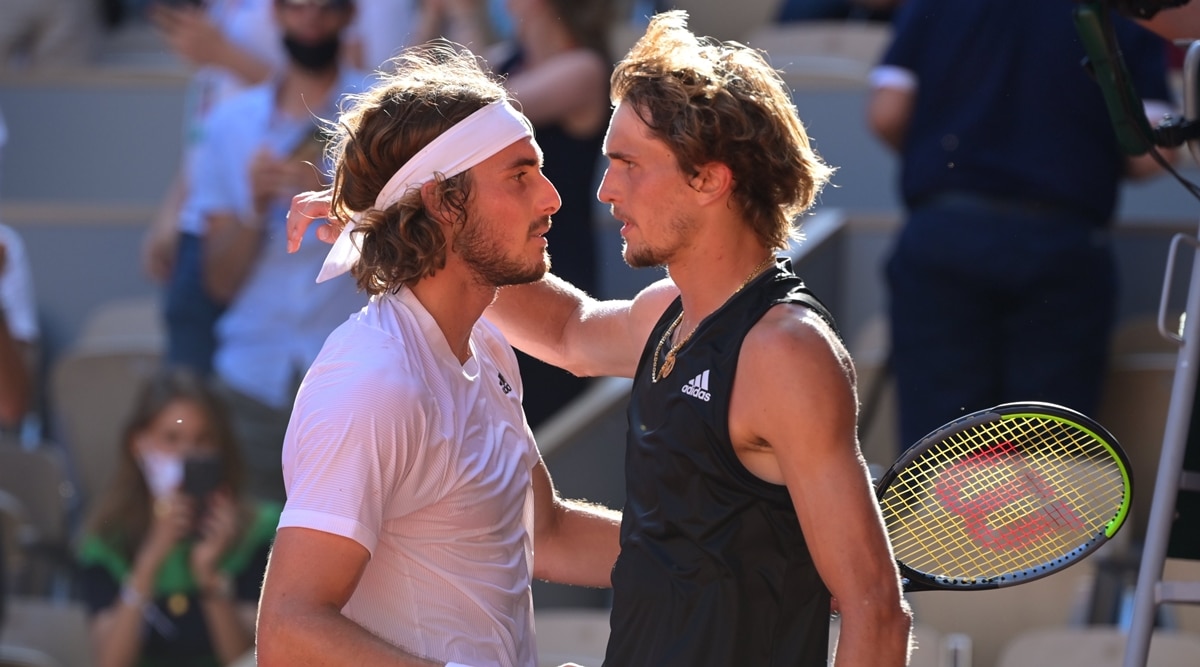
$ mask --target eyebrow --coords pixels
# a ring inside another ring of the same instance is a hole
[[[617,151],[605,151],[604,156],[611,160],[630,161],[631,155],[625,152]]]
[[[531,167],[540,168],[541,164],[540,158],[532,157],[524,157],[524,156],[516,159],[507,165],[506,170],[516,169],[526,167]]]

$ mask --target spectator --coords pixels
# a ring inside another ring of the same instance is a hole
[[[214,368],[219,390],[227,400],[249,471],[249,493],[262,498],[283,499],[280,453],[294,395],[300,380],[330,332],[367,301],[347,279],[312,285],[325,256],[317,247],[290,256],[286,251],[285,235],[286,213],[291,195],[320,186],[321,145],[312,116],[333,118],[341,95],[362,85],[367,75],[338,65],[341,38],[354,15],[354,3],[348,0],[275,0],[275,13],[289,56],[282,76],[236,96],[213,111],[198,149],[192,195],[187,207],[204,219],[203,270],[205,290],[227,308],[217,323]]]
[[[1121,153],[1099,88],[1080,64],[1085,54],[1075,31],[1069,4],[1036,0],[905,0],[899,12],[892,42],[875,72],[868,116],[873,131],[901,156],[900,188],[908,216],[885,267],[890,301],[892,366],[898,389],[901,444],[908,447],[934,428],[963,413],[1013,400],[1044,400],[1091,414],[1097,409],[1115,317],[1118,281],[1109,231],[1122,176],[1151,174],[1155,167],[1148,156],[1130,160]],[[1126,63],[1141,97],[1157,104],[1156,119],[1169,108],[1163,40],[1118,17],[1116,27]]]
[[[148,13],[174,52],[197,69],[188,86],[184,119],[184,153],[181,166],[143,242],[143,263],[148,276],[166,283],[164,314],[167,336],[165,356],[167,364],[185,366],[205,375],[211,371],[216,342],[214,327],[224,307],[207,293],[203,285],[200,253],[205,229],[204,217],[194,211],[180,211],[187,196],[196,153],[207,114],[218,104],[253,85],[261,83],[281,67],[285,59],[281,37],[271,14],[271,0],[214,0],[204,5],[154,3]]]
[[[421,34],[422,24],[421,20],[425,0],[358,0],[355,23],[348,35],[345,58],[345,62],[356,69],[369,70],[379,69],[403,47],[433,37]]]
[[[509,0],[508,7],[514,28],[515,42],[498,44],[488,58],[496,72],[506,76],[505,86],[512,92],[526,117],[534,124],[536,137],[544,156],[544,172],[561,195],[562,207],[553,215],[553,226],[547,235],[555,274],[589,293],[597,294],[600,288],[594,226],[595,197],[598,162],[611,108],[607,90],[613,62],[608,49],[610,28],[614,19],[614,0]],[[526,389],[524,405],[530,426],[536,428],[585,389],[588,381],[519,352],[518,356]]]
[[[494,42],[494,33],[490,16],[488,0],[423,0],[422,9],[422,26],[419,32],[422,41],[437,38],[443,38],[455,43],[470,47],[479,53]]]
[[[39,350],[39,328],[31,268],[22,239],[15,229],[0,223],[0,432],[7,436],[24,437],[28,435],[21,430],[28,423],[37,422],[37,377]],[[2,113],[0,116],[0,155],[6,142],[8,133]]]
[[[278,504],[251,503],[243,493],[243,466],[222,404],[197,376],[183,369],[170,369],[148,380],[127,422],[120,445],[117,474],[89,520],[79,553],[81,595],[91,614],[91,631],[97,667],[126,667],[134,665],[227,665],[252,648],[258,593],[280,509]],[[219,465],[216,490],[198,495],[189,494],[188,461],[215,460]]]

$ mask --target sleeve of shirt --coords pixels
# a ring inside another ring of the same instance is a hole
[[[929,10],[926,0],[906,0],[899,8],[893,20],[892,37],[881,58],[880,65],[900,68],[912,71],[918,70],[918,58],[925,44]]]
[[[394,368],[387,367],[395,361],[383,355],[371,360],[324,362],[318,358],[298,394],[284,443],[283,466],[288,498],[278,527],[303,527],[351,538],[373,554],[383,523],[398,504],[393,499],[397,490],[404,487],[408,471],[426,438],[428,417],[424,393]]]
[[[923,0],[907,0],[899,9],[893,20],[892,39],[886,48],[878,65],[873,68],[869,76],[869,82],[872,88],[896,88],[906,90],[913,90],[917,84],[915,73],[918,69],[918,60],[923,38],[923,26],[925,22],[920,20],[919,6],[925,4]]]

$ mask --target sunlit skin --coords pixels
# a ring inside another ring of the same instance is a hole
[[[542,277],[551,266],[545,236],[552,224],[550,216],[560,208],[561,200],[555,188],[541,171],[542,151],[532,139],[522,139],[471,169],[473,192],[468,207],[468,219],[455,235],[453,250],[478,277],[483,285],[493,287],[532,282]]]
[[[630,104],[622,102],[618,104],[612,116],[603,150],[609,161],[597,197],[610,206],[613,217],[623,223],[620,232],[624,243],[623,256],[628,265],[635,268],[665,265],[686,246],[696,227],[688,197],[682,196],[681,190],[691,188],[689,176],[680,171],[676,157],[664,142],[654,137]]]

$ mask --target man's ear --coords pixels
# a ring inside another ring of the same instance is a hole
[[[734,181],[732,172],[728,166],[721,162],[714,161],[698,166],[695,175],[689,179],[689,186],[702,197],[702,203],[726,197],[732,192]]]
[[[421,185],[420,190],[423,205],[433,220],[444,226],[448,227],[452,226],[454,217],[446,207],[444,199],[437,194],[437,184],[435,180],[430,180]]]

